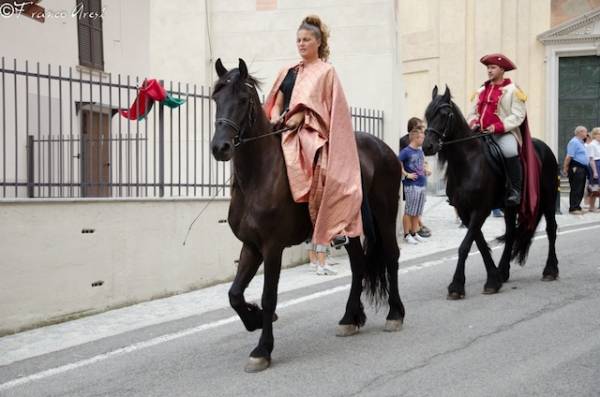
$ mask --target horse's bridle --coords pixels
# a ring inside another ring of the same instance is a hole
[[[235,134],[233,138],[234,147],[236,148],[246,141],[243,139],[243,133],[246,129],[241,127],[238,123],[228,118],[222,117],[215,120],[215,127],[219,125],[219,124],[228,126],[234,130]],[[250,93],[249,105],[246,114],[242,120],[247,120],[247,128],[252,128],[254,124],[255,120],[254,109],[254,101],[252,93]],[[251,84],[246,82],[245,85],[251,88],[255,87]]]
[[[273,131],[259,135],[254,137],[244,138],[243,133],[248,129],[253,128],[255,122],[254,105],[255,104],[252,93],[250,93],[249,105],[246,114],[242,120],[247,120],[247,126],[244,128],[234,121],[228,118],[223,117],[215,119],[215,127],[220,124],[228,126],[234,130],[235,134],[233,140],[234,148],[237,148],[244,143],[263,138],[268,136],[280,134],[286,131],[290,130],[290,128],[286,127]],[[255,88],[252,84],[246,82],[245,85],[251,88]]]
[[[452,144],[465,141],[483,137],[493,134],[490,132],[484,132],[452,140],[446,140],[447,133],[449,129],[454,117],[454,113],[451,111],[447,116],[446,124],[441,132],[439,130],[430,127],[426,128],[425,132],[431,132],[438,136],[440,145],[442,147]],[[438,109],[439,110],[446,108],[450,108],[452,111],[452,104],[446,103],[441,105]]]
[[[446,135],[449,129],[454,116],[453,112],[451,111],[447,116],[446,122],[444,128],[441,132],[434,128],[428,126],[424,132],[431,132],[438,136],[441,145],[447,142],[445,142]],[[441,110],[445,108],[449,108],[452,110],[452,106],[448,103],[443,103],[437,110]]]

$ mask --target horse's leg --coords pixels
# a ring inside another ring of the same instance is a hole
[[[347,303],[345,312],[336,329],[336,336],[344,337],[353,335],[357,333],[360,327],[364,325],[366,318],[363,305],[361,301],[362,285],[366,265],[364,253],[359,238],[351,238],[349,244],[346,245],[346,251],[348,252],[352,274],[352,278],[350,292]]]
[[[257,347],[251,352],[249,360],[245,368],[245,372],[256,372],[261,371],[269,367],[271,360],[271,355],[274,345],[274,341],[272,324],[274,320],[274,316],[277,303],[277,296],[279,277],[280,277],[282,248],[271,248],[265,251],[264,270],[264,282],[262,298],[262,332]]]
[[[388,300],[389,306],[389,310],[384,328],[384,331],[389,332],[399,331],[401,329],[405,315],[405,309],[400,297],[398,285],[398,263],[400,255],[400,251],[398,245],[395,232],[395,224],[391,223],[386,231],[382,226],[381,235],[389,283]]]
[[[546,265],[543,271],[543,281],[553,281],[557,279],[559,274],[558,261],[556,254],[555,246],[557,231],[557,225],[555,215],[555,210],[554,205],[547,205],[544,210],[544,214],[546,222],[546,232],[548,237],[549,245],[548,257],[547,260]]]
[[[495,265],[490,249],[480,229],[475,234],[475,241],[479,251],[482,256],[487,274],[487,279],[485,284],[483,294],[493,294],[498,292],[502,285],[499,272]]]
[[[500,276],[502,282],[508,282],[510,275],[510,265],[513,243],[514,243],[516,227],[516,208],[507,208],[504,213],[505,223],[505,245],[499,264],[498,269]]]
[[[456,300],[464,298],[465,294],[464,284],[465,286],[465,263],[477,231],[480,231],[481,226],[485,220],[487,214],[483,215],[474,212],[470,214],[468,225],[468,229],[466,234],[458,249],[458,260],[453,279],[448,288],[448,294],[447,298],[450,300]]]
[[[398,260],[391,261],[387,264],[387,268],[389,281],[389,290],[388,295],[389,310],[384,328],[384,331],[391,332],[399,331],[401,329],[405,315],[405,309],[400,297],[398,286]]]
[[[262,261],[262,257],[259,251],[247,244],[244,244],[241,251],[239,263],[236,275],[229,292],[230,305],[238,314],[244,325],[248,331],[253,331],[262,327],[262,311],[254,304],[246,303],[244,296],[244,292],[248,285],[255,275]]]

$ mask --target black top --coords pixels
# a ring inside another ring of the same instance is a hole
[[[279,89],[283,93],[284,97],[284,101],[283,112],[287,111],[289,106],[296,78],[296,68],[290,68],[287,73],[281,84]]]

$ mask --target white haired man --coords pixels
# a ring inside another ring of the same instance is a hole
[[[584,144],[584,140],[587,135],[587,128],[584,126],[577,126],[574,131],[574,136],[569,142],[567,146],[567,153],[564,160],[563,167],[563,174],[568,177],[570,186],[569,205],[569,214],[582,214],[581,202],[583,198],[584,194],[588,165],[588,158]]]

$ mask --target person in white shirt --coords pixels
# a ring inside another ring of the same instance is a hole
[[[591,140],[589,144],[586,144],[586,151],[590,161],[590,180],[588,186],[588,190],[589,196],[588,200],[590,212],[597,212],[599,211],[595,204],[597,197],[600,197],[600,183],[599,179],[600,169],[600,127],[594,127],[591,132]]]

